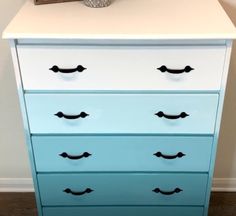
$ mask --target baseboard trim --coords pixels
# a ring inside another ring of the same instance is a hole
[[[0,178],[0,192],[34,192],[33,182],[31,178]]]
[[[0,192],[34,192],[33,183],[32,179],[30,178],[0,178]],[[217,192],[236,192],[236,178],[214,178],[213,181],[212,191]]]
[[[236,192],[236,178],[214,178],[213,180],[212,191],[217,192]]]

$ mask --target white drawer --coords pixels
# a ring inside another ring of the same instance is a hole
[[[221,78],[223,69],[225,53],[225,46],[154,46],[100,46],[95,47],[87,46],[41,46],[17,45],[24,89],[27,90],[220,90]],[[86,69],[81,72],[68,73],[54,72],[50,70],[54,65],[62,69],[75,69],[79,64]],[[176,69],[180,74],[175,74],[158,70],[162,66],[166,66],[166,68],[171,70]],[[195,69],[188,72],[180,73],[187,65]]]

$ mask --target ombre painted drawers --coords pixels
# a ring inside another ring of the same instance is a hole
[[[117,0],[111,7],[98,10],[88,9],[78,2],[63,4],[34,7],[31,1],[27,2],[23,8],[5,31],[5,37],[10,39],[27,142],[32,165],[32,170],[38,207],[39,216],[157,216],[207,216],[215,158],[229,62],[232,39],[236,36],[234,28],[216,1],[188,1],[180,0],[176,7],[170,7],[173,1],[151,1],[147,4],[141,0],[122,1]],[[190,14],[186,15],[184,8],[193,8]],[[170,15],[163,17],[163,12],[168,10]],[[201,12],[201,18],[195,11]],[[176,21],[173,25],[173,16]],[[142,28],[137,27],[137,22]]]
[[[172,216],[189,215],[203,215],[209,191],[209,173],[212,161],[212,153],[215,143],[214,138],[218,105],[226,51],[226,47],[222,45],[187,46],[161,45],[136,45],[82,46],[66,45],[18,45],[17,50],[23,85],[25,91],[24,98],[31,138],[31,142],[43,215],[48,216],[64,214],[61,209],[66,209],[67,215],[95,215],[97,211],[102,215],[106,214],[123,215],[153,215],[168,215]],[[215,79],[205,80],[210,75]],[[140,58],[139,63],[131,60]]]

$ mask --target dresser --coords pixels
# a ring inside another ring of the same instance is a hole
[[[109,8],[93,9],[85,7],[82,2],[74,2],[48,5],[34,6],[32,1],[27,1],[3,33],[3,37],[9,40],[14,66],[20,104],[31,165],[38,211],[39,216],[168,216],[207,216],[223,105],[232,44],[232,40],[236,37],[236,30],[218,2],[213,0],[181,0],[177,2],[170,0],[116,0]]]

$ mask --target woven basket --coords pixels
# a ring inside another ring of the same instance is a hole
[[[84,0],[84,4],[89,7],[97,8],[106,7],[110,5],[112,0]]]

